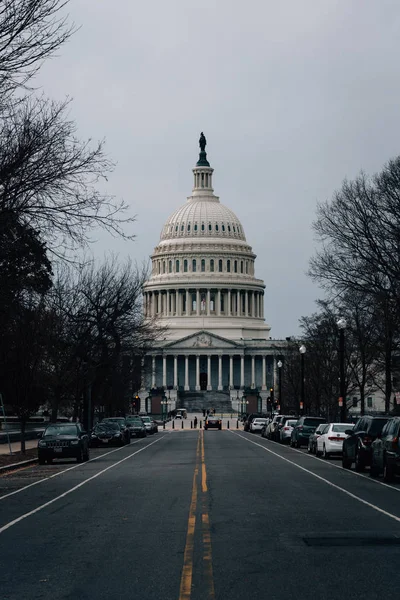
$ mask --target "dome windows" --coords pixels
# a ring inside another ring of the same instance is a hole
[[[226,225],[222,224],[222,232],[225,232],[225,226]]]
[[[230,273],[231,271],[231,262],[228,258],[227,263],[227,272]]]
[[[205,226],[204,221],[201,225],[201,231],[204,232],[205,228]]]
[[[187,224],[187,229],[188,233],[190,233],[191,227],[190,223]]]
[[[219,226],[218,223],[216,223],[215,228],[216,232],[220,231],[219,230]]]
[[[192,272],[196,272],[197,270],[197,266],[196,259],[192,259]]]
[[[227,228],[228,226],[228,232],[230,233],[231,232],[231,228],[229,224],[228,224]]]
[[[219,259],[218,264],[218,270],[219,272],[223,272],[223,263],[222,259]]]
[[[234,272],[237,273],[238,271],[238,262],[236,259],[234,262]]]
[[[184,261],[184,272],[188,272],[188,262],[186,258]]]
[[[196,222],[194,226],[194,231],[197,232],[198,230],[198,226]]]
[[[214,272],[214,259],[211,259],[210,262],[210,272]]]
[[[201,259],[201,272],[205,272],[205,259]]]
[[[168,272],[171,273],[172,273],[172,260],[169,261]]]
[[[180,271],[180,261],[178,260],[176,260],[176,273],[179,273]]]

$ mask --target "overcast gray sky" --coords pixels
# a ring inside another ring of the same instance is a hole
[[[372,174],[400,150],[400,3],[396,0],[154,0],[143,2],[128,0],[71,0],[68,14],[81,28],[41,72],[37,80],[46,94],[59,100],[72,95],[71,116],[76,119],[80,137],[106,138],[108,154],[118,163],[106,189],[129,202],[138,219],[133,227],[137,240],[130,244],[101,233],[91,250],[99,257],[109,250],[141,261],[151,254],[167,216],[184,203],[192,188],[192,168],[197,160],[199,131],[205,131],[209,161],[214,168],[214,192],[241,220],[249,243],[257,255],[256,275],[266,282],[265,316],[275,338],[298,334],[298,318],[315,310],[314,300],[322,293],[305,275],[315,244],[311,228],[317,202],[329,198],[345,177],[352,178],[362,169]]]

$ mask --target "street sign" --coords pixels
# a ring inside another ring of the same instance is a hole
[[[343,407],[343,397],[339,397],[339,407]]]
[[[400,404],[400,392],[396,392],[395,395],[395,400],[396,404]]]

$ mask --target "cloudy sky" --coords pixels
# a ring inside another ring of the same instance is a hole
[[[69,15],[80,28],[56,58],[44,65],[37,82],[53,98],[73,97],[71,115],[77,122],[80,137],[106,138],[108,153],[118,164],[106,190],[127,201],[138,218],[132,228],[137,240],[127,243],[99,232],[91,251],[99,257],[109,250],[141,261],[149,256],[157,242],[165,219],[192,193],[192,168],[197,160],[199,132],[206,132],[208,157],[214,169],[214,188],[222,203],[231,208],[242,222],[248,241],[257,255],[256,275],[266,282],[265,316],[275,338],[298,334],[298,318],[315,310],[314,300],[322,293],[306,276],[308,261],[316,246],[311,228],[317,202],[329,198],[345,177],[352,178],[362,169],[373,174],[391,157],[400,153],[400,3],[395,0],[150,0],[145,2],[126,0],[70,0]]]

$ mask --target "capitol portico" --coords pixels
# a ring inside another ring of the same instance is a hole
[[[140,395],[142,399],[153,389],[169,389],[169,398],[183,401],[192,392],[199,396],[203,393],[205,403],[213,390],[229,397],[239,398],[239,393],[231,390],[253,390],[258,397],[258,408],[264,407],[269,388],[275,385],[277,358],[284,343],[270,339],[270,327],[264,321],[264,282],[255,276],[255,254],[247,242],[243,226],[235,214],[221,203],[213,189],[213,169],[209,164],[205,150],[206,140],[201,133],[199,160],[193,169],[194,181],[193,189],[185,204],[172,213],[162,228],[160,240],[152,255],[152,273],[143,290],[144,316],[149,319],[157,318],[162,326],[166,326],[165,337],[145,357],[145,380]]]

